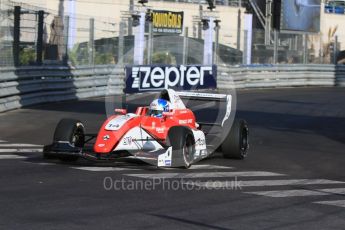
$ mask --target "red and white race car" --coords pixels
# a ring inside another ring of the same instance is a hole
[[[188,168],[192,164],[205,158],[217,150],[221,150],[224,157],[242,159],[247,155],[248,145],[248,124],[243,120],[235,120],[232,124],[230,120],[232,95],[185,92],[176,92],[170,88],[162,91],[157,97],[168,102],[169,108],[157,116],[157,110],[153,109],[156,105],[154,101],[151,107],[138,107],[135,113],[127,113],[127,109],[115,109],[115,114],[107,119],[100,129],[98,134],[86,134],[84,126],[81,121],[70,119],[62,119],[56,127],[52,144],[44,147],[44,158],[56,158],[66,161],[74,161],[81,157],[91,160],[100,161],[107,161],[127,157],[136,158],[160,167],[183,167]],[[219,123],[205,123],[197,121],[192,109],[187,109],[182,99],[192,100],[215,101],[224,102],[224,114]],[[217,133],[211,133],[206,126],[219,126]],[[95,140],[90,146],[90,141]]]

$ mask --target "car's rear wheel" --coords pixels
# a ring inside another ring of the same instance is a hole
[[[56,142],[68,142],[71,146],[81,148],[83,148],[85,141],[85,132],[84,125],[79,120],[71,119],[62,119],[58,124],[55,130],[53,141]],[[74,161],[78,160],[79,156],[60,156],[59,159],[63,161]]]
[[[247,122],[244,120],[235,120],[228,135],[225,138],[221,146],[222,151],[225,158],[242,159],[244,159],[247,155],[247,154],[249,147],[249,130]]]
[[[186,127],[172,127],[169,131],[168,137],[170,144],[172,147],[173,155],[172,153],[173,158],[172,161],[180,165],[184,168],[189,168],[193,162],[194,158],[195,148],[195,143],[192,131]],[[182,162],[181,163],[178,161],[182,160]]]

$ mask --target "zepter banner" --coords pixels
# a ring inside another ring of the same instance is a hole
[[[195,65],[180,65],[178,66],[126,66],[126,82],[125,93],[135,93],[149,91],[159,91],[163,89],[189,90],[194,89],[194,90],[203,89],[217,89],[217,69],[216,65],[207,66]]]

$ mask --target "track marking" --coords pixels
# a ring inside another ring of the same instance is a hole
[[[0,143],[6,143],[8,141],[0,140]]]
[[[79,170],[89,171],[94,172],[102,172],[119,171],[138,170],[140,169],[127,168],[111,167],[71,167],[71,168]]]
[[[292,190],[270,191],[252,192],[245,192],[246,194],[250,194],[263,196],[276,198],[293,197],[310,196],[314,196],[327,195],[327,194],[322,192],[309,190],[305,190],[301,189],[302,190]]]
[[[292,197],[311,196],[316,196],[335,195],[345,195],[345,188],[334,188],[332,189],[323,189],[309,190],[305,189],[293,190],[288,190],[268,191],[250,192],[246,192],[244,193],[250,194],[264,196],[277,198]]]
[[[208,170],[215,169],[226,169],[228,170],[235,169],[234,167],[226,166],[209,165],[208,165],[192,165],[189,169],[190,171],[190,169],[194,170],[205,169],[210,169]]]
[[[34,162],[25,161],[22,163],[37,165],[46,166],[59,165],[55,163],[41,162]]]
[[[316,204],[329,205],[336,206],[340,207],[345,208],[345,200],[337,200],[333,201],[324,201],[312,202]]]
[[[13,149],[14,148],[10,149],[0,149],[0,153],[40,153],[42,152],[42,148],[22,148],[24,149],[19,148]]]
[[[298,185],[315,185],[336,184],[344,184],[345,182],[340,181],[336,181],[321,179],[289,179],[285,180],[262,180],[242,181],[238,181],[239,186],[242,187],[256,187],[277,186]],[[233,181],[218,181],[217,183],[211,182],[189,182],[184,184],[188,184],[197,186],[208,188],[226,188],[232,185]]]
[[[10,143],[4,143],[0,142],[0,148],[7,148],[16,147],[16,148],[20,147],[24,147],[28,148],[30,147],[43,148],[43,145],[26,144],[13,143],[9,144]]]
[[[0,160],[5,160],[20,159],[27,159],[28,157],[16,155],[0,155]]]
[[[149,179],[162,178],[170,179],[176,178],[180,178],[178,179],[185,178],[213,178],[234,177],[254,177],[275,176],[284,176],[284,174],[280,174],[271,172],[257,171],[247,171],[243,172],[215,172],[185,173],[171,173],[149,174],[124,174],[127,176],[143,178]]]

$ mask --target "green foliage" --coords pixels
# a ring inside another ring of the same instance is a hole
[[[77,44],[73,48],[69,53],[69,60],[73,66],[78,66],[89,65],[89,56],[88,47]],[[94,56],[94,64],[97,65],[114,64],[114,59],[113,54],[109,52],[105,53],[100,52],[96,52]]]
[[[78,43],[77,45],[74,46],[72,50],[70,50],[69,55],[69,60],[73,66],[87,65],[89,64],[88,57],[88,48],[86,47],[80,47]]]
[[[95,65],[102,65],[111,64],[115,64],[114,62],[114,58],[112,53],[102,53],[96,52],[95,57]]]
[[[19,61],[20,60],[20,65],[29,65],[35,62],[36,60],[36,52],[34,48],[25,48],[20,51]]]
[[[155,64],[166,64],[171,65],[176,64],[176,59],[171,53],[167,52],[157,52],[152,55],[152,63]]]

